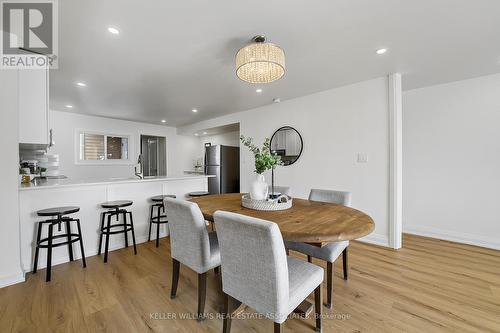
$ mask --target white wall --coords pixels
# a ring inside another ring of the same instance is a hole
[[[337,189],[351,191],[353,196],[353,206],[369,214],[375,220],[376,230],[366,239],[380,244],[388,245],[388,179],[389,175],[388,126],[389,121],[388,100],[388,79],[384,77],[347,86],[255,109],[205,121],[179,129],[180,132],[193,133],[199,130],[239,122],[241,134],[252,137],[258,142],[263,142],[265,137],[271,137],[274,131],[285,124],[294,127],[302,134],[304,142],[304,153],[294,165],[280,168],[275,172],[277,185],[292,185],[294,196],[306,198],[311,188]],[[243,148],[241,158],[241,191],[247,191],[254,176],[253,157],[249,151]],[[367,163],[357,163],[357,153],[366,153],[369,159]]]
[[[55,145],[49,153],[60,155],[60,173],[74,179],[93,178],[124,177],[134,177],[134,166],[140,151],[140,135],[144,134],[167,137],[167,175],[181,175],[183,171],[192,169],[193,161],[199,154],[199,139],[191,136],[177,135],[176,128],[165,126],[128,121],[56,111],[50,111],[49,118],[50,127],[53,129]],[[77,144],[76,135],[79,130],[86,130],[121,135],[130,135],[132,139],[129,143],[131,163],[127,165],[83,165],[75,163],[75,157]]]
[[[209,142],[213,145],[239,146],[240,144],[239,135],[240,137],[240,132],[238,131],[232,131],[234,132],[230,132],[200,137],[200,141],[202,142],[202,146],[205,143]]]
[[[230,132],[204,136],[199,138],[200,144],[200,157],[204,156],[205,148],[205,143],[210,143],[213,145],[222,145],[240,147],[240,141],[239,139],[240,135],[240,131],[234,131]]]
[[[19,223],[18,180],[19,180],[18,161],[18,101],[17,97],[18,93],[18,72],[14,70],[1,70],[0,77],[0,141],[2,144],[2,161],[0,164],[0,173],[2,176],[2,181],[0,189],[0,287],[19,282],[24,281],[24,277],[20,266]]]
[[[403,168],[404,182],[403,227],[406,232],[500,249],[500,220],[499,216],[500,196],[500,74],[404,92],[403,123],[403,143],[404,155]]]

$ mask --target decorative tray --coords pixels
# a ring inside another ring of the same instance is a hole
[[[242,195],[242,206],[246,208],[257,210],[266,211],[275,211],[284,210],[288,209],[292,207],[293,200],[290,196],[284,195],[279,196],[277,199],[271,200],[257,200],[251,199],[249,194]]]

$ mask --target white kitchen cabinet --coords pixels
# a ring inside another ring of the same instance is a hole
[[[299,136],[295,130],[291,129],[285,131],[285,144],[286,156],[298,156],[300,152],[301,145]]]
[[[18,82],[19,86],[19,142],[25,144],[48,145],[49,141],[48,116],[48,76],[49,70],[48,69],[23,69],[18,71],[19,78]]]
[[[275,133],[272,141],[271,150],[285,150],[286,148],[286,134],[284,130],[281,130]]]

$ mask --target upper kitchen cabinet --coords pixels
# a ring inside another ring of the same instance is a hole
[[[46,147],[49,143],[48,115],[49,85],[48,87],[49,72],[48,68],[44,69],[23,69],[18,71],[19,75],[19,142],[22,144],[36,145]]]
[[[299,136],[297,131],[293,129],[289,129],[285,131],[285,155],[288,156],[298,156],[300,153],[302,148],[302,144],[300,136]]]

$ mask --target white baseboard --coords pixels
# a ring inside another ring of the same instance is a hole
[[[19,271],[18,273],[6,276],[4,276],[0,277],[0,288],[6,287],[12,285],[23,282],[25,281],[25,277],[22,271]]]
[[[369,235],[364,237],[356,240],[367,243],[381,246],[386,247],[391,247],[389,241],[389,239],[387,235],[371,234]]]
[[[419,226],[403,225],[403,232],[416,235],[433,238],[460,243],[493,249],[500,250],[500,238],[494,238],[471,234],[463,233],[447,230],[442,230],[430,227],[423,226]]]

